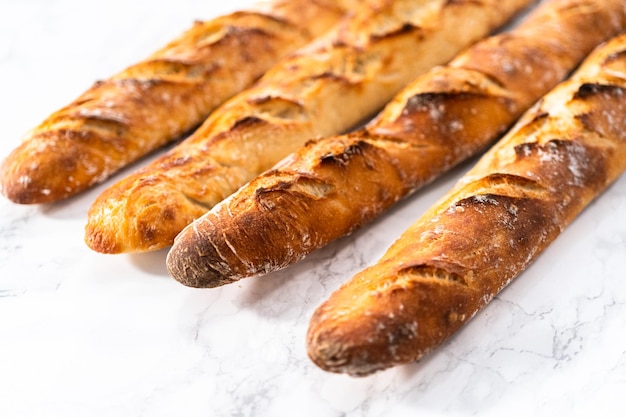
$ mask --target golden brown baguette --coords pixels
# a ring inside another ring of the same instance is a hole
[[[225,103],[192,136],[163,157],[105,191],[90,209],[86,233],[87,244],[96,251],[111,253],[153,250],[171,245],[175,237],[183,228],[240,187],[313,137],[339,133],[352,127],[378,110],[415,76],[450,59],[463,47],[487,34],[532,1],[526,0],[452,1],[438,0],[374,0],[368,9],[348,20],[329,36],[301,50],[272,69],[254,86]]]
[[[622,1],[555,0],[544,3],[514,30],[487,39],[474,45],[445,66],[433,69],[409,85],[365,128],[354,133],[313,141],[269,171],[256,178],[195,222],[178,236],[168,258],[168,268],[174,278],[187,285],[197,287],[212,287],[283,268],[297,261],[314,250],[370,221],[395,202],[419,188],[461,161],[477,153],[494,140],[519,117],[521,113],[564,78],[597,44],[617,34],[626,22],[626,9]]]
[[[348,9],[359,3],[355,0],[278,0],[268,4],[194,24],[192,28],[145,60],[128,68],[107,80],[97,82],[74,101],[51,115],[30,133],[25,139],[3,162],[0,168],[0,189],[12,201],[25,204],[54,202],[76,194],[105,179],[116,171],[168,142],[178,138],[200,124],[214,108],[255,81],[272,65],[284,56],[328,30],[339,21]]]
[[[626,35],[621,35],[595,51],[573,77],[557,87],[521,118],[512,131],[486,153],[458,184],[404,233],[377,263],[361,272],[335,292],[313,314],[307,336],[308,352],[312,360],[324,370],[360,375],[416,360],[439,345],[472,317],[542,252],[581,211],[626,169]]]

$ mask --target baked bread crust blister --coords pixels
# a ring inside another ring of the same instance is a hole
[[[457,185],[405,232],[376,264],[359,273],[337,291],[314,312],[307,335],[308,353],[312,360],[324,370],[360,375],[416,360],[439,345],[461,327],[537,257],[585,207],[626,170],[626,34],[613,39],[593,52],[572,78],[558,86],[523,116],[513,129],[481,158]]]
[[[314,137],[340,133],[349,129],[377,111],[414,77],[435,65],[448,61],[461,49],[503,24],[514,14],[530,4],[530,0],[449,1],[441,0],[369,0],[330,35],[300,50],[269,71],[256,85],[233,98],[216,110],[192,136],[158,160],[106,190],[90,208],[85,241],[94,250],[107,253],[136,252],[160,249],[171,245],[176,235],[186,226],[253,178]]]
[[[190,29],[146,59],[105,80],[97,82],[70,104],[52,114],[25,137],[23,142],[5,158],[0,168],[0,190],[12,201],[23,204],[50,203],[76,194],[104,180],[118,170],[163,145],[181,137],[200,124],[214,108],[255,81],[272,65],[282,57],[328,30],[339,21],[348,8],[359,2],[352,0],[336,2],[325,0],[277,0],[272,3],[223,16],[204,22],[196,22]]]
[[[417,79],[398,94],[373,121],[357,132],[312,141],[267,172],[254,179],[230,198],[196,221],[179,235],[168,257],[168,267],[172,276],[186,285],[197,287],[212,287],[280,269],[294,263],[312,251],[372,220],[386,209],[455,165],[482,150],[513,124],[524,111],[559,82],[598,44],[619,32],[626,21],[626,10],[622,1],[556,0],[544,3],[513,30],[486,39],[474,45],[445,66],[435,68]]]

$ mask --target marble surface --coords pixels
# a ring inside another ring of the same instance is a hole
[[[0,416],[276,416],[562,416],[622,416],[626,378],[626,218],[626,178],[622,178],[587,209],[538,260],[451,340],[419,363],[398,367],[363,379],[331,374],[318,370],[306,357],[303,339],[311,312],[341,283],[382,255],[388,245],[467,169],[467,164],[430,186],[364,229],[319,251],[287,270],[218,289],[202,290],[186,288],[169,278],[164,263],[166,251],[140,255],[103,256],[89,251],[82,241],[86,210],[107,183],[68,201],[47,206],[19,206],[0,198]],[[140,59],[189,26],[194,19],[204,19],[249,3],[245,0],[224,2],[191,0],[140,2],[116,0],[100,3],[71,0],[0,0],[0,116],[3,139],[0,143],[0,158],[18,144],[22,134],[96,81]]]

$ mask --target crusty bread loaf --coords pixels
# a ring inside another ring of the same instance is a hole
[[[354,15],[329,36],[301,50],[272,69],[254,86],[225,103],[192,136],[163,157],[105,191],[90,209],[86,233],[87,244],[96,251],[111,253],[153,250],[171,245],[176,235],[187,225],[243,185],[315,136],[337,134],[350,128],[378,110],[414,77],[435,65],[449,60],[462,48],[487,34],[532,1],[526,0],[452,1],[438,0],[373,0],[365,10]]]
[[[350,134],[313,141],[269,171],[256,178],[183,231],[178,237],[168,257],[168,267],[173,277],[186,285],[198,287],[211,287],[279,269],[295,262],[310,252],[370,221],[391,205],[459,162],[480,151],[513,124],[520,114],[560,81],[599,43],[618,33],[626,22],[626,9],[621,1],[555,0],[543,4],[515,29],[477,43],[445,66],[433,69],[409,85],[364,129]]]
[[[73,195],[103,180],[116,171],[168,142],[178,138],[199,125],[214,108],[255,81],[276,61],[329,29],[338,22],[348,9],[358,4],[358,0],[277,0],[271,3],[199,23],[144,61],[130,67],[107,80],[97,82],[73,102],[51,115],[28,135],[23,142],[4,160],[0,170],[0,190],[12,201],[25,204],[54,202]]]
[[[582,210],[626,169],[626,35],[621,35],[594,52],[571,79],[557,87],[521,118],[513,130],[484,155],[457,185],[405,232],[376,264],[364,270],[334,293],[313,314],[307,336],[308,352],[312,360],[324,370],[360,375],[416,360],[439,345],[480,310],[504,287],[536,258]]]

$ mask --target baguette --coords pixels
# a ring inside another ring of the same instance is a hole
[[[13,202],[27,204],[54,202],[76,194],[105,179],[118,170],[159,147],[182,136],[200,124],[214,108],[255,81],[276,61],[331,28],[357,0],[332,1],[328,0],[277,0],[272,3],[203,22],[196,22],[192,28],[145,60],[128,68],[106,80],[97,82],[70,104],[52,114],[29,134],[25,139],[3,162],[0,168],[0,191]]]
[[[564,78],[597,44],[617,34],[626,22],[626,9],[622,1],[554,0],[541,5],[517,28],[481,41],[461,54],[446,66],[433,69],[409,85],[365,128],[353,133],[312,141],[274,168],[255,179],[187,228],[178,236],[167,261],[170,274],[185,285],[196,287],[213,287],[284,268],[314,250],[370,221],[390,206],[458,163],[482,150],[516,121],[520,114]]]
[[[529,4],[531,0],[480,1],[468,0],[376,0],[364,4],[364,10],[348,20],[328,36],[304,48],[272,69],[254,86],[225,103],[188,139],[158,160],[105,191],[89,210],[85,242],[94,250],[106,253],[137,252],[160,249],[171,245],[176,235],[186,226],[243,185],[313,137],[334,134],[347,130],[378,110],[416,75],[450,59],[462,48],[487,34]]]
[[[307,335],[308,353],[313,362],[327,371],[364,375],[392,366],[415,361],[438,346],[472,317],[538,256],[585,207],[623,173],[626,167],[626,35],[622,34],[594,51],[572,78],[558,86],[523,116],[513,129],[480,159],[465,176],[398,239],[377,263],[361,272],[335,292],[314,312]]]

